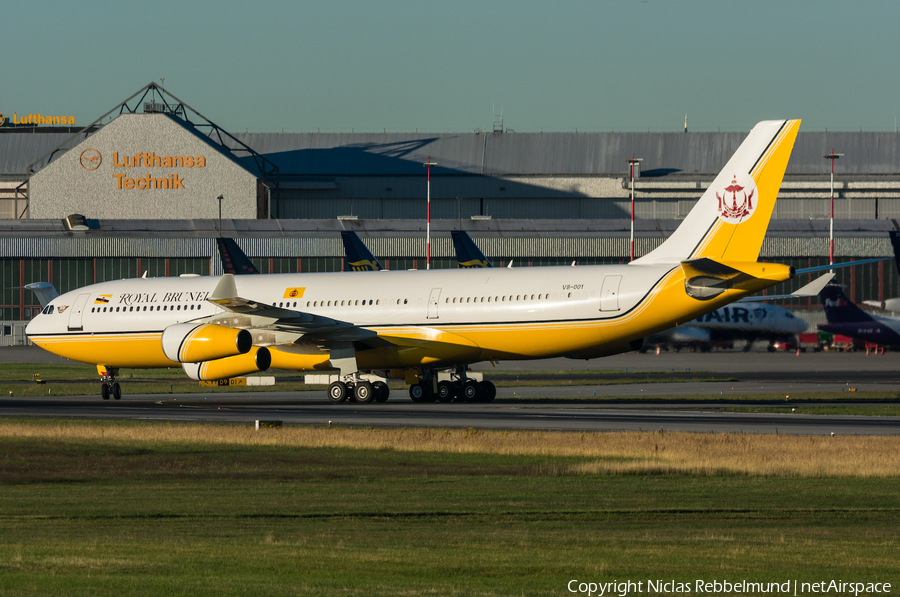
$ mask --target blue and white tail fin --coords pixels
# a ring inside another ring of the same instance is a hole
[[[368,249],[355,232],[351,231],[341,231],[342,240],[344,245],[349,271],[380,271],[384,269],[382,265]]]
[[[784,174],[800,124],[799,120],[762,121],[755,126],[679,227],[661,246],[633,262],[635,264],[675,264],[689,260],[707,258],[720,262],[756,262],[762,245]]]
[[[469,235],[464,231],[451,231],[452,238],[459,268],[488,268],[493,267],[491,263],[477,246]]]

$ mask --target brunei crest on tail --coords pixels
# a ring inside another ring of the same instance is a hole
[[[753,179],[748,176],[742,181],[743,185],[738,183],[736,174],[730,184],[726,187],[721,195],[717,191],[715,195],[718,200],[718,212],[721,219],[729,223],[736,224],[750,217],[754,211],[754,200],[757,190]],[[741,204],[737,203],[741,194]]]

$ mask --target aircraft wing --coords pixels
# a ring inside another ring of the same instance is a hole
[[[361,328],[352,323],[306,312],[272,306],[238,296],[233,274],[224,274],[208,301],[232,313],[256,318],[255,324],[260,324],[279,331],[296,333],[305,335],[309,334],[321,339],[347,341],[363,341],[378,337],[374,332]]]
[[[755,302],[802,298],[808,298],[818,296],[819,292],[829,283],[834,276],[832,272],[820,277],[808,284],[802,287],[793,293],[789,294],[746,297],[735,302]]]
[[[225,274],[207,300],[246,321],[240,324],[259,330],[282,332],[294,337],[293,344],[298,345],[313,342],[334,346],[339,343],[358,342],[370,348],[383,348],[388,347],[402,351],[408,354],[421,353],[423,359],[439,355],[458,355],[462,357],[474,358],[481,351],[476,345],[466,338],[440,330],[415,326],[409,328],[395,329],[389,334],[379,335],[375,332],[352,323],[306,312],[272,306],[238,296],[233,274]]]

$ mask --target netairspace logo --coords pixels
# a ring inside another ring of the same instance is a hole
[[[796,580],[790,580],[783,582],[761,582],[717,580],[709,581],[697,579],[693,583],[659,579],[655,580],[637,581],[584,582],[574,578],[567,585],[567,589],[571,593],[594,597],[639,595],[644,593],[661,594],[710,594],[714,595],[731,594],[756,594],[807,595],[828,594],[857,596],[861,594],[890,594],[892,585],[888,583],[866,582],[851,582],[839,580],[812,582],[800,582]]]

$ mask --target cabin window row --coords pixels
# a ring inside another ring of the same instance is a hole
[[[201,309],[202,304],[197,304],[183,305],[180,304],[176,305],[159,305],[153,306],[149,306],[112,307],[92,307],[91,313],[97,313],[116,312],[130,312],[164,311],[199,310]]]
[[[355,306],[380,305],[380,299],[357,299],[353,300],[315,301],[307,301],[306,306],[308,307]],[[296,307],[298,303],[294,302],[294,307]],[[290,306],[289,302],[286,306]]]
[[[486,297],[458,297],[446,298],[445,303],[460,303],[508,302],[535,300],[546,300],[550,298],[549,294],[528,294],[524,295],[517,295]]]

